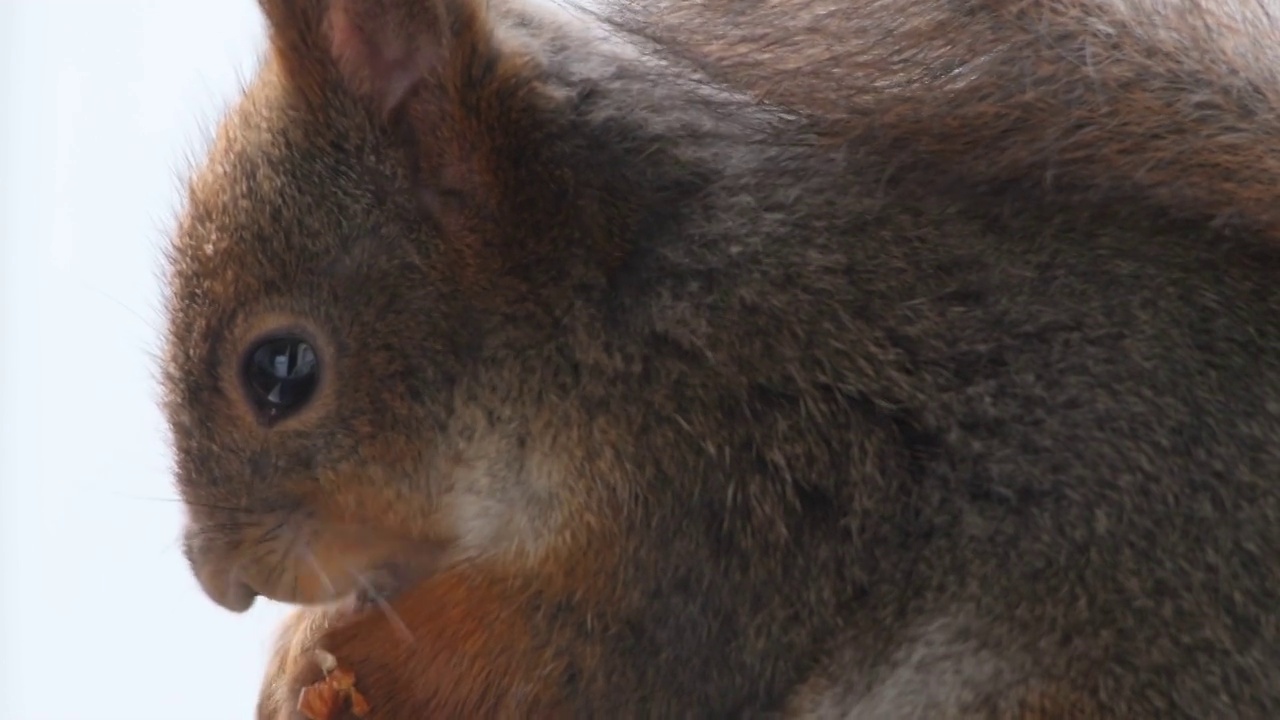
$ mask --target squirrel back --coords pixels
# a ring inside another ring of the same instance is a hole
[[[624,0],[608,21],[611,26],[657,43],[663,50],[719,82],[748,91],[769,102],[830,117],[840,138],[893,158],[892,173],[917,192],[958,192],[977,202],[1034,192],[1080,206],[1156,202],[1168,215],[1245,226],[1272,239],[1280,235],[1280,206],[1274,199],[1280,160],[1271,149],[1280,137],[1280,72],[1275,49],[1280,46],[1280,25],[1268,0],[1066,0],[965,0],[957,3],[934,0],[777,0],[638,3]]]
[[[185,549],[207,594],[236,611],[259,595],[307,606],[286,630],[264,687],[260,718],[289,718],[299,690],[319,677],[308,652],[320,646],[351,665],[377,717],[782,715],[830,717],[1270,717],[1280,701],[1280,295],[1272,176],[1280,169],[1266,15],[1244,15],[1227,40],[1195,17],[1230,18],[1221,6],[1183,2],[1163,16],[1139,2],[691,2],[583,12],[473,0],[263,0],[272,50],[195,176],[170,255],[169,337],[164,379],[179,485],[191,513]]]

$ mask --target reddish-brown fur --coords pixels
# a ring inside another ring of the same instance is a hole
[[[524,600],[520,582],[496,573],[459,569],[438,575],[401,594],[391,604],[391,613],[374,609],[335,620],[325,611],[300,612],[290,623],[283,638],[288,649],[275,657],[257,714],[263,718],[290,717],[300,689],[323,677],[315,663],[306,660],[315,648],[325,648],[356,674],[358,688],[370,699],[372,718],[400,718],[557,717],[558,689],[553,685],[557,672],[553,656],[537,650],[520,609]],[[402,622],[412,631],[412,640],[404,636],[397,623]]]

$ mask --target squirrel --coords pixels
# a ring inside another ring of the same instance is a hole
[[[270,48],[193,176],[169,252],[163,387],[178,486],[189,515],[183,548],[204,591],[224,608],[244,612],[258,596],[297,605],[270,659],[257,710],[259,720],[297,720],[299,692],[322,676],[313,651],[324,650],[351,668],[376,720],[490,717],[1187,718],[1280,716],[1280,219],[1279,22],[1248,0],[603,0],[588,8],[523,0],[261,0]]]

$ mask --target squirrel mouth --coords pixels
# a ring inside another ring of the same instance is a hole
[[[235,613],[247,610],[258,596],[291,605],[335,605],[353,610],[386,605],[400,593],[425,577],[438,572],[447,548],[441,543],[399,539],[358,527],[293,525],[273,518],[266,526],[284,528],[278,532],[253,535],[258,540],[252,544],[239,538],[215,538],[220,542],[210,542],[206,532],[198,525],[191,530],[186,550],[198,580],[211,599]]]

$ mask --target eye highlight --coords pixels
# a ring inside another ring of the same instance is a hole
[[[247,392],[252,403],[268,423],[279,421],[295,413],[306,405],[314,395],[319,381],[319,360],[310,342],[298,335],[286,334],[265,338],[249,349],[244,362],[243,375]]]

